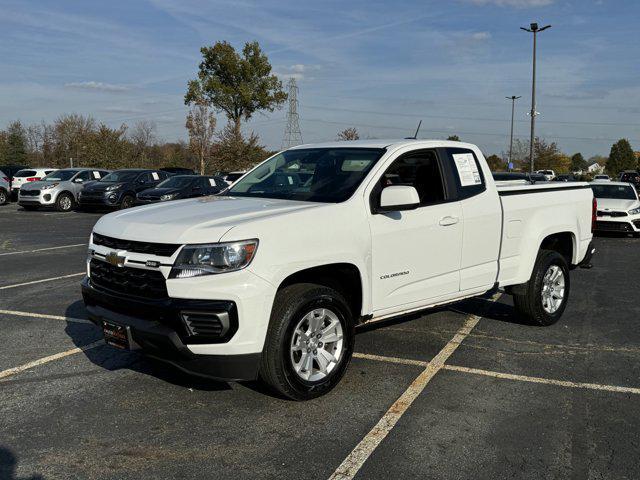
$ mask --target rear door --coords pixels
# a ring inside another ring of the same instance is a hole
[[[381,315],[432,303],[439,298],[456,296],[459,291],[462,236],[462,210],[451,184],[451,177],[436,150],[426,149],[407,152],[396,159],[388,166],[373,188],[370,199],[372,206],[369,218],[372,238],[372,293],[373,309],[376,314]],[[420,206],[414,210],[382,213],[374,213],[383,188],[392,185],[410,185],[415,187],[420,197]]]

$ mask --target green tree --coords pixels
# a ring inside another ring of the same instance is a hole
[[[611,175],[616,175],[625,170],[638,169],[638,163],[632,148],[628,140],[626,139],[620,139],[619,141],[612,145],[608,161],[606,166],[607,172]]]
[[[487,157],[486,156],[486,160],[489,166],[491,171],[505,171],[507,164],[502,158],[494,154]]]
[[[232,124],[227,124],[225,128],[217,135],[217,141],[213,148],[213,156],[216,160],[216,165],[223,171],[245,170],[250,168],[268,157],[269,153],[259,144],[257,135],[252,133],[246,140],[241,132],[236,131]]]
[[[7,129],[7,133],[5,157],[6,162],[16,164],[23,164],[26,159],[26,149],[27,141],[26,132],[19,120],[10,124]]]
[[[255,112],[263,110],[272,111],[282,105],[287,98],[287,94],[282,89],[282,84],[278,77],[271,73],[271,64],[257,42],[246,43],[240,55],[229,42],[216,42],[213,46],[201,48],[203,59],[199,66],[198,78],[190,81],[185,98],[185,104],[190,105],[204,102],[217,111],[224,112],[233,126],[236,136],[241,136],[241,121],[250,119]]]
[[[571,171],[576,172],[585,170],[588,166],[586,161],[583,156],[580,152],[578,152],[571,157]]]

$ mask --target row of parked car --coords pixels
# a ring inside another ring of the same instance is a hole
[[[196,175],[192,170],[176,167],[157,169],[125,169],[113,171],[93,168],[67,168],[63,169],[31,168],[23,168],[15,171],[15,167],[0,167],[0,206],[13,198],[27,211],[43,207],[53,207],[59,211],[64,212],[76,209],[93,209],[97,208],[122,209],[138,205],[216,194],[225,189],[243,174],[240,172],[210,176]],[[8,175],[3,169],[10,171]]]

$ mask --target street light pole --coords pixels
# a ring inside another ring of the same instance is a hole
[[[515,104],[515,100],[516,100],[522,97],[520,96],[513,96],[505,98],[512,100],[512,104],[511,127],[510,137],[509,158],[509,165],[511,165],[512,163],[513,138],[514,128],[514,122]],[[509,166],[509,170],[511,170],[511,167]]]
[[[536,101],[535,97],[536,91],[536,57],[537,33],[545,30],[551,27],[551,24],[541,28],[540,29],[537,23],[531,23],[530,28],[520,27],[522,30],[533,33],[533,59],[532,92],[531,119],[530,151],[530,170],[532,174],[534,170],[534,149],[535,131]]]

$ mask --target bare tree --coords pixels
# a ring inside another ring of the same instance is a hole
[[[155,134],[156,130],[156,123],[149,120],[141,120],[135,124],[129,135],[130,140],[133,144],[135,149],[135,156],[143,161],[148,160],[148,150],[155,142],[156,138]]]
[[[216,126],[216,118],[205,102],[196,102],[190,109],[187,115],[186,124],[190,141],[190,148],[192,152],[196,157],[199,163],[200,174],[204,176],[207,160],[211,154],[212,142]]]
[[[358,132],[356,128],[354,127],[349,127],[351,128],[347,128],[342,131],[338,133],[338,140],[343,141],[358,140],[360,137]]]

